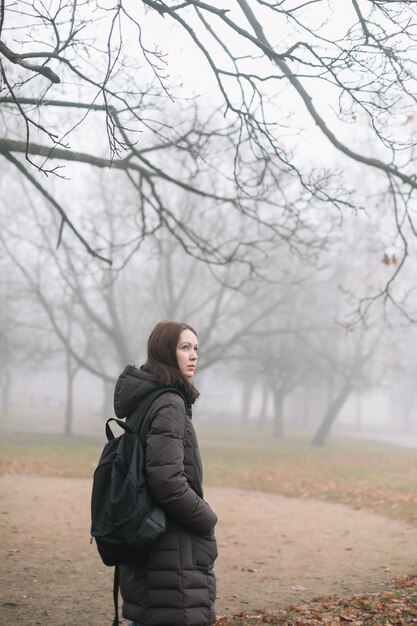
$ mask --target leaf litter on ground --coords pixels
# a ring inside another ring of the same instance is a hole
[[[309,602],[297,604],[292,604],[283,609],[273,612],[264,609],[254,612],[242,612],[236,615],[219,617],[215,626],[259,626],[266,624],[281,626],[407,626],[417,625],[417,576],[404,575],[393,579],[384,591],[377,593],[356,595],[349,597],[319,596]]]

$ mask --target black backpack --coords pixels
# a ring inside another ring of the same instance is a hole
[[[183,397],[179,391],[171,388],[156,389],[142,401],[137,410],[128,417],[129,425],[124,421],[114,418],[107,420],[105,429],[108,442],[104,447],[98,464],[94,472],[91,505],[91,536],[95,539],[97,548],[104,564],[108,566],[115,566],[114,591],[115,618],[112,626],[119,625],[118,612],[119,565],[137,564],[146,549],[166,529],[166,520],[164,510],[152,500],[147,487],[145,469],[145,456],[144,445],[149,425],[147,415],[152,404],[158,397],[167,392],[173,392]],[[109,423],[114,420],[125,432],[117,437],[113,436]],[[140,421],[141,426],[138,432],[135,428],[135,424]]]

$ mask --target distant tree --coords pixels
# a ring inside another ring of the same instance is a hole
[[[340,337],[337,345],[335,341],[322,352],[321,360],[325,359],[325,365],[328,375],[331,370],[333,382],[328,404],[319,426],[312,440],[312,445],[321,446],[325,445],[331,432],[333,426],[341,410],[352,393],[355,389],[364,385],[363,381],[367,379],[370,387],[374,378],[372,370],[368,371],[371,360],[378,348],[381,332],[373,333],[366,333],[364,327],[356,328],[351,331],[352,337],[344,339]],[[338,350],[343,340],[343,348]]]
[[[285,402],[289,395],[299,386],[308,375],[311,364],[311,356],[303,341],[304,334],[315,334],[322,325],[311,318],[308,311],[300,311],[296,301],[306,288],[306,277],[299,268],[298,283],[281,287],[279,300],[263,319],[248,331],[248,336],[241,347],[242,360],[241,368],[262,387],[262,410],[259,416],[259,426],[264,424],[268,396],[273,398],[273,437],[283,438],[285,434]],[[270,294],[265,289],[261,306],[270,299]]]
[[[72,385],[76,371],[81,368],[103,381],[105,414],[111,412],[112,390],[116,376],[127,363],[135,364],[143,354],[146,335],[156,320],[163,318],[182,319],[196,325],[200,341],[203,348],[199,364],[200,372],[220,362],[227,363],[240,358],[241,344],[248,340],[254,325],[260,324],[276,307],[282,297],[278,291],[265,302],[259,299],[260,288],[257,282],[247,282],[245,265],[234,267],[228,265],[215,269],[187,255],[174,236],[158,237],[153,244],[139,250],[125,267],[112,274],[107,268],[96,268],[92,260],[88,264],[85,253],[72,249],[63,241],[60,252],[55,249],[51,226],[57,221],[46,214],[41,215],[33,205],[29,217],[23,209],[13,224],[6,221],[0,235],[3,252],[23,277],[29,293],[43,312],[44,324],[49,327],[65,356],[67,383],[67,405],[66,430],[71,433]],[[104,214],[110,242],[116,227],[123,228],[123,220],[113,214],[110,201]],[[21,235],[29,218],[36,226],[36,231],[31,231],[31,242]],[[213,214],[211,223],[208,219],[204,227],[210,229],[222,226]],[[236,284],[239,288],[230,288],[231,283]]]
[[[390,328],[391,332],[386,337],[380,354],[381,370],[380,384],[390,399],[392,426],[406,434],[414,434],[417,429],[417,392],[415,383],[417,368],[416,353],[414,347],[416,340],[416,326],[411,324]]]
[[[31,372],[41,368],[47,368],[57,358],[59,350],[53,334],[42,317],[31,293],[16,266],[1,246],[2,250],[0,257],[0,379],[0,413],[5,417],[11,418],[12,414],[14,381],[16,377],[30,376]]]
[[[16,294],[14,293],[14,283],[6,278],[11,269],[4,260],[0,264],[0,352],[1,356],[0,363],[0,410],[2,416],[7,416],[9,412],[9,405],[13,366],[18,362],[21,351],[23,341],[23,337],[16,320]]]
[[[323,412],[312,443],[320,446],[326,443],[334,425],[347,401],[353,393],[369,389],[378,384],[380,377],[380,369],[378,358],[387,328],[387,322],[381,311],[368,312],[366,323],[359,318],[357,309],[352,319],[349,300],[345,302],[348,295],[340,287],[350,274],[351,289],[359,301],[366,291],[370,298],[376,293],[385,281],[384,268],[378,250],[382,244],[377,241],[382,232],[370,223],[358,223],[356,228],[348,229],[337,250],[329,251],[329,255],[335,255],[334,261],[326,260],[326,268],[323,274],[323,285],[316,285],[314,314],[321,317],[324,329],[305,337],[306,348],[312,356],[314,380],[315,386],[319,389],[324,400]]]

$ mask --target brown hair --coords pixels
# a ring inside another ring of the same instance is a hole
[[[190,380],[183,375],[178,366],[176,351],[180,336],[182,331],[188,329],[197,336],[196,332],[192,327],[187,324],[165,320],[160,322],[155,326],[150,335],[148,341],[148,355],[147,366],[151,372],[162,386],[173,386],[185,392],[187,401],[191,404],[199,397],[199,393]]]

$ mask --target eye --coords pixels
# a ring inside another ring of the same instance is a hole
[[[194,347],[190,344],[186,343],[188,344],[185,344],[181,345],[179,349],[183,351],[188,351],[192,350],[196,353],[197,353],[199,348],[198,346],[194,346]]]

